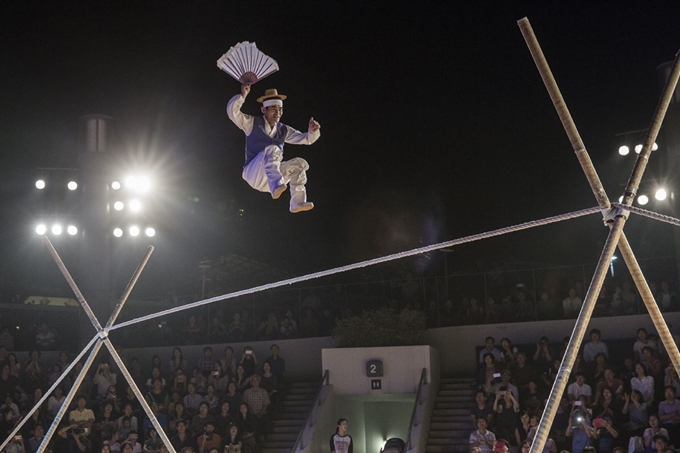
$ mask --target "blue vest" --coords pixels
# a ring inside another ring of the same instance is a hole
[[[251,160],[268,146],[273,145],[277,145],[282,151],[284,146],[284,142],[287,135],[287,126],[279,122],[275,125],[276,131],[275,135],[271,138],[265,131],[265,121],[264,117],[253,117],[253,128],[250,135],[246,136],[245,161],[245,165],[249,164]]]

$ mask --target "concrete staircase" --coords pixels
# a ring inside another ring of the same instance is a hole
[[[470,418],[470,408],[474,405],[473,379],[441,378],[440,384],[435,402],[427,444],[426,453],[464,453],[469,451],[469,436],[473,429]]]
[[[297,382],[291,384],[287,391],[283,400],[280,405],[280,410],[273,420],[273,425],[271,433],[267,435],[263,446],[259,453],[291,453],[296,441],[313,406],[316,394],[319,388],[320,382]]]

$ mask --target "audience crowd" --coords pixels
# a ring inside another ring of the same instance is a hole
[[[155,417],[177,452],[209,453],[216,448],[218,453],[248,453],[258,450],[270,427],[272,414],[276,413],[285,390],[286,365],[276,344],[271,344],[269,356],[263,361],[249,345],[237,353],[229,346],[214,354],[211,346],[205,346],[200,357],[185,357],[180,347],[175,347],[170,357],[153,356],[151,363],[144,364],[134,357],[125,365]],[[167,448],[143,408],[141,402],[113,362],[101,358],[79,385],[74,400],[66,410],[59,426],[48,447],[54,453],[166,452]],[[36,451],[49,427],[61,408],[83,365],[79,362],[40,408],[29,416],[28,412],[70,364],[68,353],[62,352],[57,363],[43,363],[39,349],[32,350],[26,363],[18,362],[15,354],[0,344],[0,439],[4,440],[24,418],[30,417],[6,449],[6,453],[32,453]]]
[[[587,453],[593,446],[598,453],[629,452],[664,453],[680,446],[680,398],[680,381],[658,337],[641,327],[629,341],[607,342],[598,329],[591,329],[588,341],[583,344],[570,375],[570,381],[559,403],[544,453],[553,453],[564,450],[573,453]],[[470,448],[476,453],[528,452],[535,435],[569,340],[567,336],[560,344],[554,344],[546,337],[539,338],[535,345],[515,346],[508,337],[501,339],[499,345],[490,335],[478,355],[479,367],[475,403],[471,411]]]

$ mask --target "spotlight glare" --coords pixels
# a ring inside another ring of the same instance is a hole
[[[628,146],[624,145],[623,145],[619,147],[618,151],[621,156],[625,156],[629,154],[630,150]]]
[[[625,197],[621,196],[619,198],[619,203],[622,203],[624,198]]]
[[[120,228],[115,228],[113,231],[113,235],[118,238],[122,237],[123,233],[123,230]]]
[[[37,180],[35,183],[35,187],[40,190],[44,189],[46,186],[46,184],[44,180]]]
[[[638,203],[643,206],[647,204],[649,202],[649,198],[645,195],[639,195],[637,199]]]
[[[128,176],[125,180],[125,184],[128,188],[132,189],[136,187],[136,182],[137,184],[136,178],[133,176]]]
[[[118,190],[122,187],[121,186],[120,182],[116,181],[113,181],[111,184],[111,188],[114,190]]]
[[[129,230],[130,235],[134,237],[138,236],[140,232],[139,228],[136,226],[131,226]]]
[[[137,183],[137,190],[143,192],[145,192],[149,190],[150,186],[150,180],[145,177],[141,177],[143,178],[138,178]]]
[[[69,225],[67,228],[67,233],[72,236],[76,235],[78,233],[78,229],[77,227],[73,225]]]
[[[41,224],[37,225],[35,230],[38,235],[43,235],[47,232],[47,228],[44,224]]]
[[[662,201],[666,199],[667,197],[667,192],[665,189],[661,188],[660,188],[656,191],[655,195],[655,199],[659,201]]]
[[[70,181],[67,185],[68,189],[72,191],[76,190],[78,186],[78,184],[74,181]]]
[[[120,201],[116,201],[114,204],[114,209],[117,211],[121,211],[123,208],[124,210],[124,203]]]
[[[147,237],[154,237],[156,233],[155,229],[151,227],[147,227],[149,228],[146,228],[145,233]]]
[[[639,144],[635,146],[635,151],[638,155],[642,151],[643,145],[641,144]]]
[[[138,200],[135,199],[130,201],[130,209],[134,212],[138,212],[141,210],[142,206],[139,200]]]
[[[655,141],[652,147],[652,151],[656,151],[658,149],[658,145]]]
[[[54,235],[61,235],[63,230],[62,229],[61,225],[57,224],[56,224],[52,226],[51,230]]]

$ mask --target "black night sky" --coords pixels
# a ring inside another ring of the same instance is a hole
[[[0,3],[0,206],[3,232],[0,236],[1,278],[22,283],[37,281],[31,266],[50,257],[32,232],[33,207],[29,201],[36,167],[78,167],[78,117],[94,112],[115,117],[115,151],[122,160],[151,166],[167,200],[149,276],[164,277],[156,288],[196,270],[200,257],[234,253],[263,261],[296,275],[596,205],[515,21],[528,16],[573,116],[611,198],[618,198],[634,160],[618,157],[618,133],[647,127],[659,95],[656,66],[673,58],[680,45],[679,2],[411,2],[312,2],[206,1],[184,2],[65,2],[9,1]],[[302,156],[310,162],[308,194],[317,207],[309,213],[290,215],[287,202],[251,190],[241,178],[244,137],[225,114],[226,103],[239,89],[239,83],[217,69],[215,61],[236,42],[255,41],[259,49],[279,61],[280,71],[254,86],[243,111],[257,114],[256,97],[272,86],[288,96],[283,122],[304,131],[310,115],[322,124],[322,137],[313,147],[286,146],[286,157]],[[449,261],[454,269],[468,270],[509,258],[534,265],[595,262],[606,233],[596,215],[585,219],[464,248]],[[649,222],[630,223],[638,256],[652,255],[663,244],[645,236]],[[193,193],[208,206],[192,212],[182,200]],[[435,255],[424,272],[442,273],[440,255]],[[221,202],[227,214],[210,213]]]

